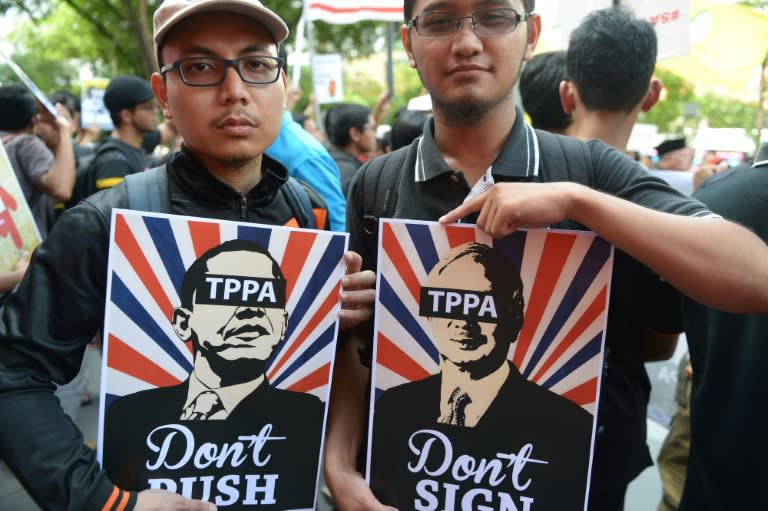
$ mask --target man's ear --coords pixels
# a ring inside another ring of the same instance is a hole
[[[124,108],[119,111],[118,116],[120,117],[122,125],[130,124],[133,114],[133,109],[129,108]]]
[[[151,88],[162,110],[163,116],[166,119],[172,119],[172,114],[169,108],[167,92],[167,86],[164,77],[157,72],[152,74],[151,79]]]
[[[559,88],[559,92],[561,103],[563,110],[566,114],[571,114],[574,108],[575,104],[575,100],[574,96],[576,92],[575,87],[570,81],[564,80],[560,82]]]
[[[535,53],[541,31],[541,19],[539,15],[534,12],[527,21],[527,41],[526,50],[523,57],[524,62],[532,59]]]
[[[191,315],[191,311],[183,307],[178,307],[174,309],[172,319],[172,325],[177,336],[184,342],[188,341],[191,336],[192,330],[189,324],[189,319]]]
[[[349,139],[350,141],[355,144],[359,143],[360,140],[362,136],[362,132],[357,128],[353,126],[349,128],[349,133],[348,131]]]
[[[401,28],[401,38],[403,45],[405,51],[407,55],[409,60],[409,64],[411,68],[416,68],[416,65],[411,46],[411,40],[409,27],[405,23]]]
[[[662,81],[658,79],[654,79],[650,82],[648,91],[644,99],[641,107],[642,111],[646,112],[650,110],[658,101],[663,87]]]

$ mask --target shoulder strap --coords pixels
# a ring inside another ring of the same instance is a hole
[[[128,200],[127,208],[142,211],[166,213],[170,212],[170,194],[166,166],[162,165],[145,171],[127,175],[124,180],[126,184]]]
[[[287,199],[292,211],[296,216],[300,226],[316,230],[317,226],[311,203],[307,191],[297,179],[289,177],[283,187]]]
[[[546,160],[547,181],[570,181],[586,185],[590,184],[587,167],[591,162],[587,145],[583,142],[570,137],[555,135],[542,130],[535,130],[540,146],[540,152]]]
[[[406,149],[404,148],[374,159],[360,170],[364,173],[362,177],[363,181],[362,197],[364,210],[363,225],[366,234],[377,237],[379,218],[391,218],[394,214],[397,202],[398,192],[401,177],[404,172],[403,168],[412,152],[417,150],[419,138]]]

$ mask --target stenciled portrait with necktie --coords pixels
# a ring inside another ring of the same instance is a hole
[[[396,287],[400,277],[418,304],[418,318],[398,319],[427,354],[435,350],[437,372],[375,392],[367,474],[372,490],[383,503],[401,509],[439,510],[510,509],[552,510],[584,510],[594,418],[584,407],[530,380],[509,356],[525,322],[524,283],[515,262],[489,243],[471,242],[459,243],[441,253],[416,290],[404,271],[380,284],[380,300],[390,304],[381,307],[393,311],[410,302]],[[394,341],[379,333],[377,340],[377,373],[399,372],[406,376],[418,373],[414,361],[391,363]],[[434,245],[440,247],[446,240],[433,228]],[[431,250],[416,249],[422,263]],[[419,238],[413,225],[404,237]],[[420,356],[412,349],[408,353],[417,362]],[[429,326],[422,333],[416,325]]]
[[[180,340],[192,345],[192,370],[181,384],[159,387],[122,396],[112,401],[105,413],[103,465],[111,480],[124,489],[139,490],[150,488],[163,489],[211,501],[232,510],[256,506],[260,509],[308,509],[313,507],[325,405],[315,395],[272,387],[267,376],[268,363],[285,336],[290,315],[286,309],[286,280],[276,259],[260,244],[244,239],[233,239],[212,247],[197,258],[185,272],[179,295],[181,303],[172,310],[171,327]]]

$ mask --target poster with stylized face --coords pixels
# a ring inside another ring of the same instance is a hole
[[[445,226],[432,222],[381,220],[379,232],[379,254],[367,476],[374,494],[384,503],[397,508],[422,511],[459,510],[584,511],[586,503],[600,381],[613,252],[612,246],[592,233],[556,230],[522,230],[497,241],[470,224]]]
[[[30,253],[39,245],[41,238],[33,216],[29,208],[12,166],[2,143],[0,141],[0,272],[7,272],[13,270],[19,260],[25,252]]]
[[[129,211],[113,211],[104,334],[99,457],[111,480],[125,490],[161,489],[212,502],[222,509],[313,510],[340,309],[340,283],[345,271],[346,234]]]

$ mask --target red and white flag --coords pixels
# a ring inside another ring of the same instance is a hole
[[[403,22],[403,0],[375,0],[363,2],[356,0],[307,0],[307,11],[308,20],[313,21],[318,20],[333,24],[345,24],[368,20]]]

